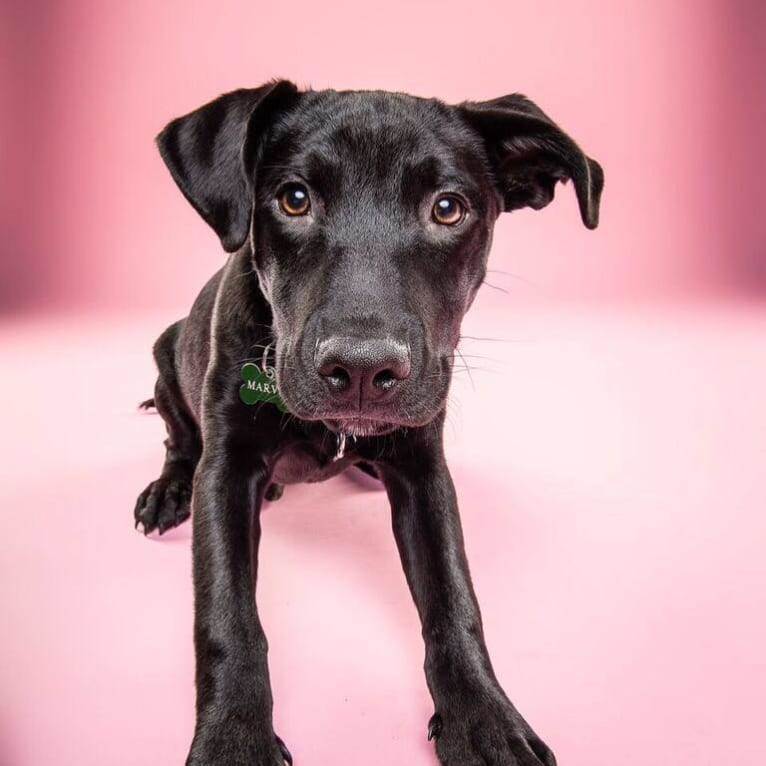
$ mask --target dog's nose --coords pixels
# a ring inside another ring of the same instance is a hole
[[[331,337],[320,342],[317,347],[315,358],[317,372],[322,376],[333,393],[358,402],[380,400],[409,377],[411,368],[409,345],[392,339],[365,339],[350,337]]]

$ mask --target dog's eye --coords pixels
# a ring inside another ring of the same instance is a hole
[[[299,216],[306,215],[310,209],[310,198],[307,190],[304,186],[294,183],[285,187],[280,193],[278,198],[281,209],[284,213],[290,216]]]
[[[432,212],[432,216],[434,221],[440,224],[447,225],[455,225],[461,222],[465,215],[465,210],[464,206],[459,199],[451,195],[442,195],[435,201]]]

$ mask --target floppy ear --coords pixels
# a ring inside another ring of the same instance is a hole
[[[598,224],[600,198],[604,179],[602,168],[596,161],[588,158],[572,139],[567,135],[536,105],[520,94],[513,94],[485,102],[465,102],[457,107],[482,137],[503,199],[505,212],[528,206],[537,210],[549,204],[554,196],[554,187],[558,181],[573,180],[583,223],[591,230]]]
[[[217,233],[225,250],[233,253],[244,244],[249,231],[253,191],[255,158],[261,139],[277,114],[296,100],[298,93],[296,86],[288,81],[275,81],[254,89],[242,89],[224,95],[194,111],[169,123],[156,139],[162,157],[183,194],[202,217]]]

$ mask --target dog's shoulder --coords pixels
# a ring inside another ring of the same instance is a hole
[[[217,358],[224,360],[246,355],[247,346],[257,341],[251,339],[271,321],[268,309],[252,279],[252,263],[248,250],[244,249],[229,257],[226,264],[209,279],[197,296],[187,317],[174,325],[175,330],[174,359],[181,389],[195,413],[199,414],[205,376],[212,359]]]

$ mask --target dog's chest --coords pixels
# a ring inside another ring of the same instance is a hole
[[[337,475],[355,461],[348,454],[336,460],[336,453],[323,448],[323,445],[316,445],[311,442],[297,442],[286,447],[278,454],[272,469],[273,481],[282,484],[288,484],[323,481]]]

